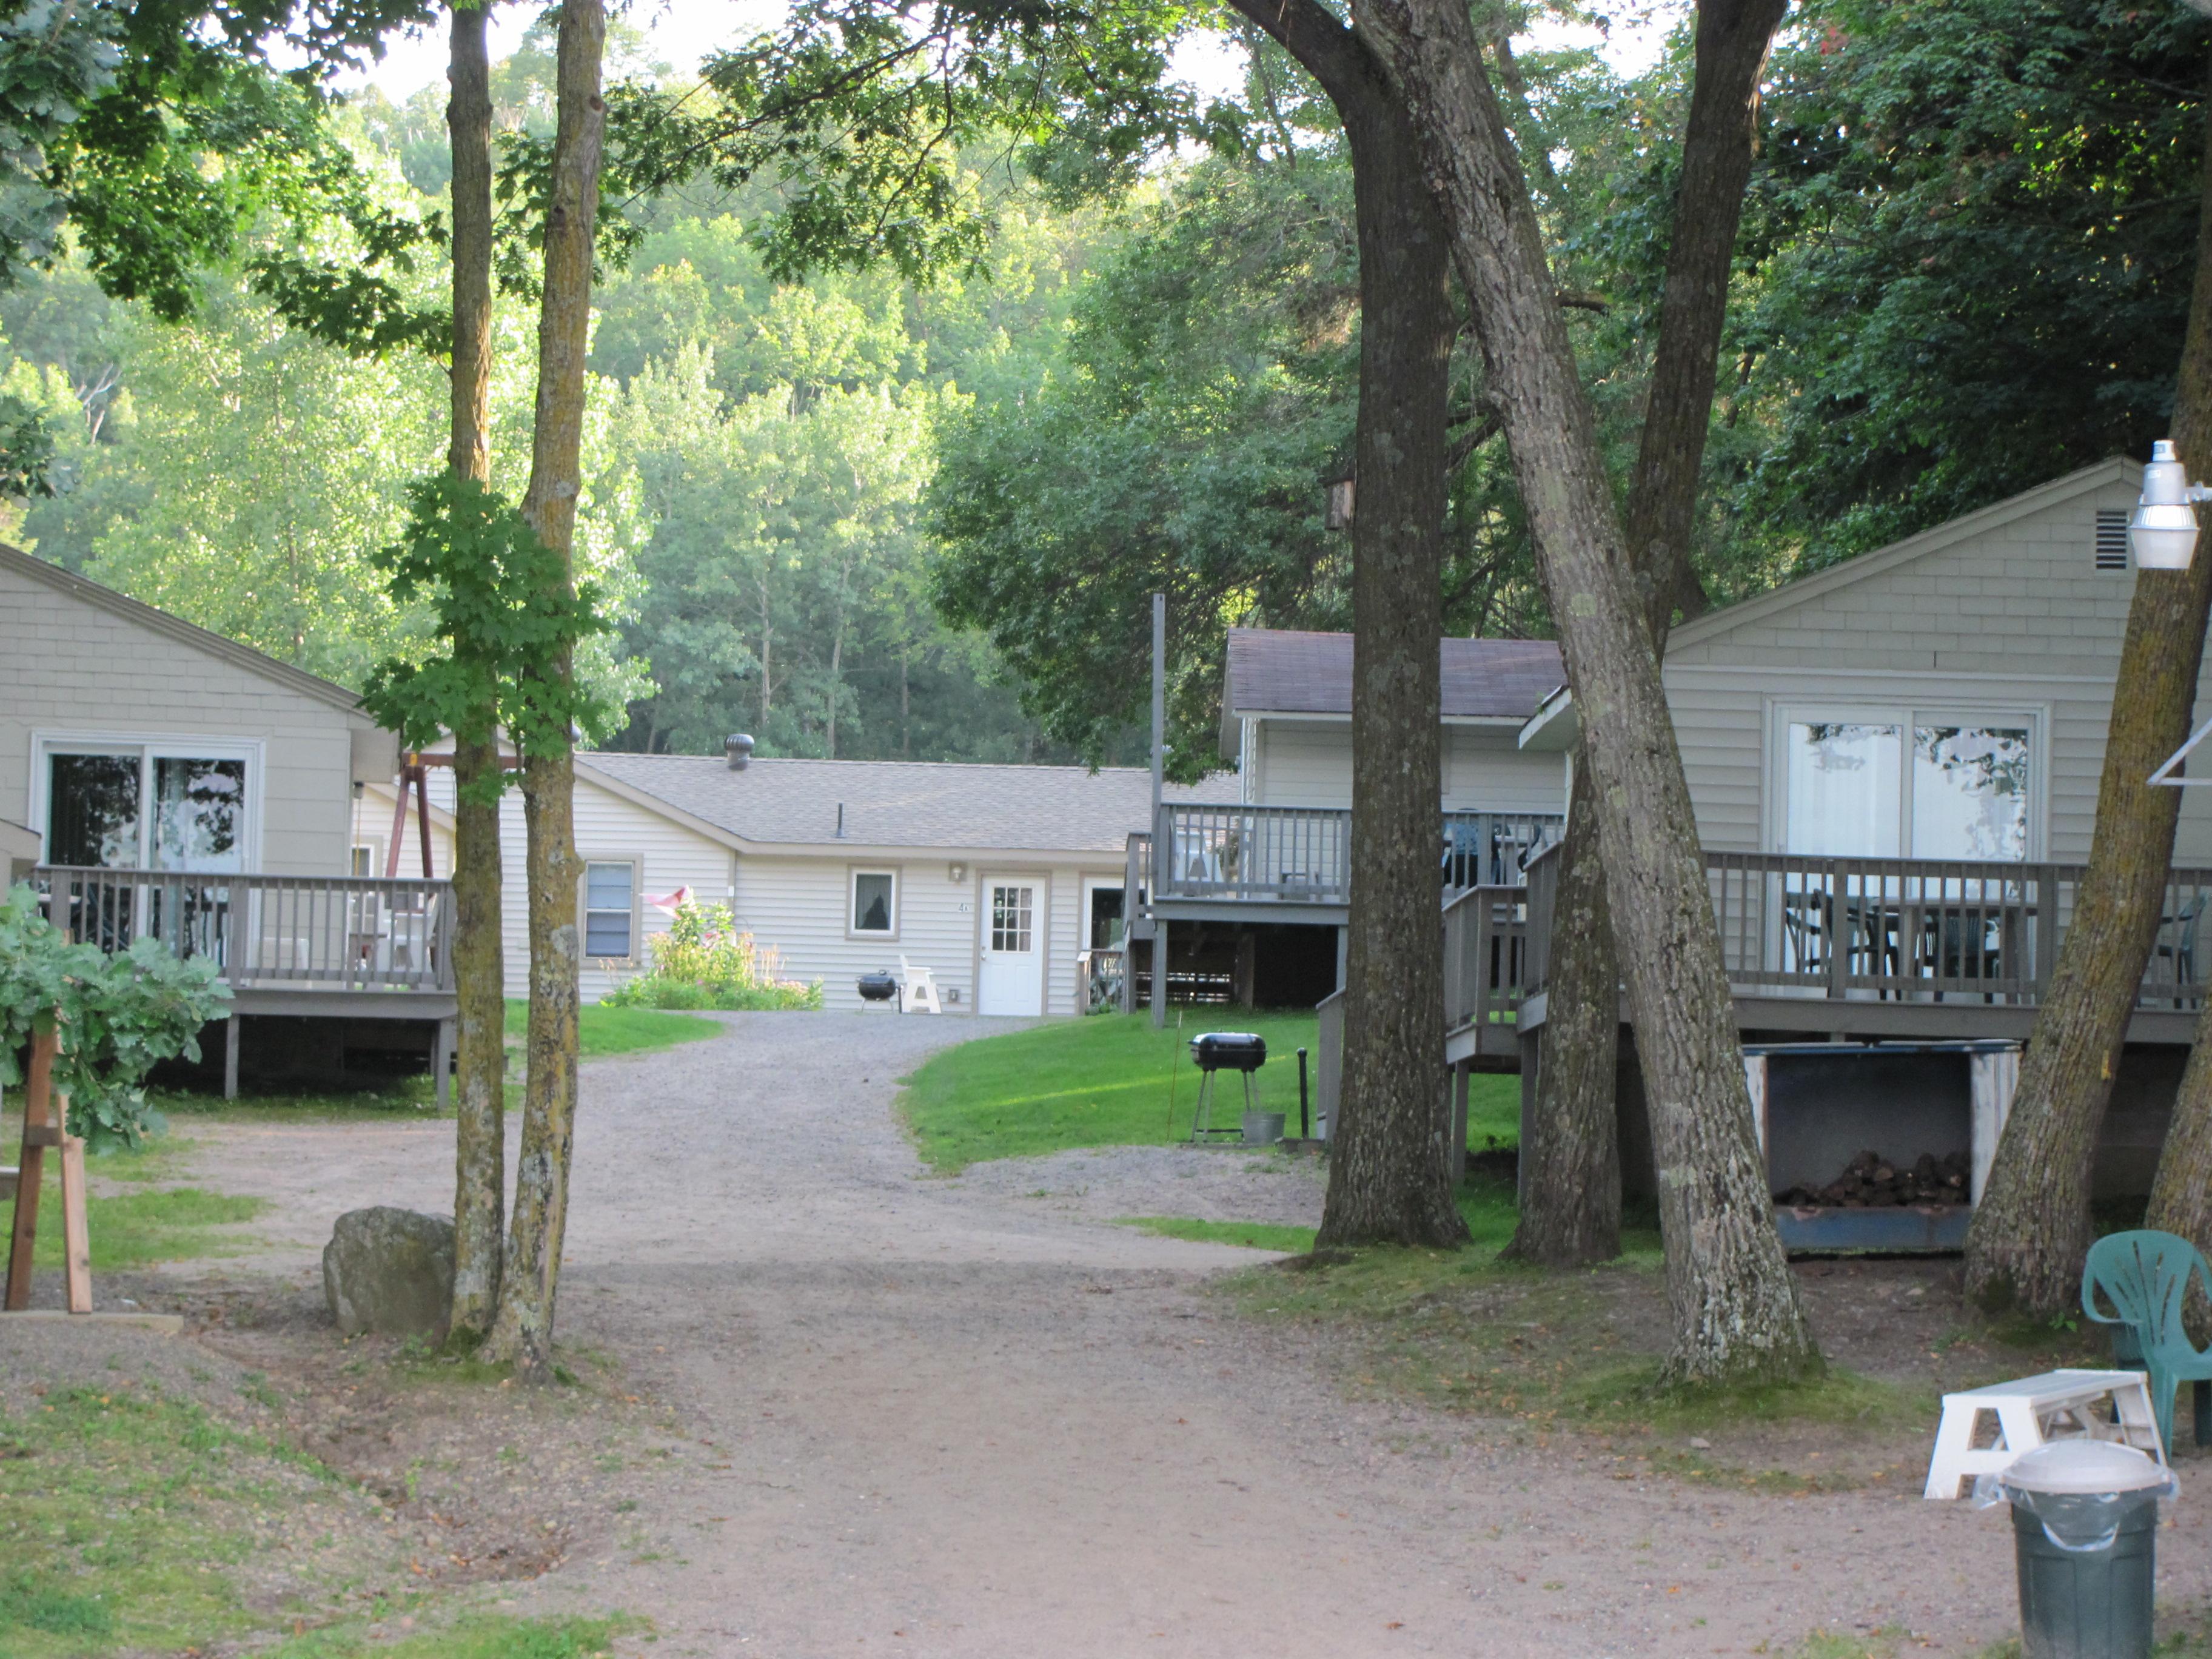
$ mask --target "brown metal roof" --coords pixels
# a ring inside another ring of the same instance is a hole
[[[1228,635],[1224,716],[1276,714],[1349,714],[1352,703],[1353,636],[1350,634],[1235,629]],[[1447,718],[1527,718],[1565,678],[1558,645],[1549,641],[1446,637],[1441,646],[1443,714]]]

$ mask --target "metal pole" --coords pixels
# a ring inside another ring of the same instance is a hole
[[[1163,799],[1165,747],[1164,717],[1164,661],[1166,638],[1166,600],[1164,592],[1152,594],[1152,738],[1151,759],[1152,815],[1156,825]],[[1160,850],[1156,847],[1154,856],[1155,885],[1160,862]]]
[[[1303,1046],[1296,1049],[1298,1068],[1300,1112],[1300,1139],[1310,1139],[1310,1127],[1309,1098],[1308,1050]]]
[[[1170,832],[1162,813],[1165,750],[1164,708],[1164,660],[1166,641],[1166,603],[1164,592],[1155,592],[1152,597],[1152,734],[1151,764],[1152,841],[1149,898],[1157,906],[1162,870],[1171,867],[1172,850],[1164,842]],[[1152,945],[1151,1012],[1155,1030],[1165,1027],[1168,927],[1155,915]]]

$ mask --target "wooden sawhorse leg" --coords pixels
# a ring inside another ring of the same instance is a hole
[[[33,1261],[46,1149],[59,1152],[66,1304],[70,1312],[88,1314],[92,1311],[83,1142],[66,1133],[68,1097],[52,1090],[52,1067],[59,1047],[58,1032],[51,1024],[34,1034],[29,1074],[25,1090],[25,1119],[4,1292],[0,1307],[9,1312],[28,1308]]]

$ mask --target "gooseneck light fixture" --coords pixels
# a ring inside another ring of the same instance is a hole
[[[2142,495],[2127,525],[2130,545],[2138,569],[2185,570],[2190,567],[2199,530],[2193,502],[2212,499],[2212,488],[2189,483],[2186,469],[2169,440],[2156,441],[2152,460],[2144,467]]]

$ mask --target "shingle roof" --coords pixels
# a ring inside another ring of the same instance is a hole
[[[1150,773],[1132,768],[1104,769],[1095,774],[1079,767],[755,758],[744,772],[732,771],[720,757],[596,752],[579,755],[580,764],[745,840],[757,842],[1048,851],[1121,851],[1128,834],[1149,827]],[[1180,801],[1223,798],[1223,788],[1169,785],[1168,799]],[[836,836],[840,805],[844,813],[844,842]]]
[[[1350,634],[1235,629],[1229,631],[1224,714],[1349,714],[1352,702],[1353,635]],[[1443,714],[1446,717],[1527,719],[1544,696],[1566,678],[1557,644],[1547,641],[1446,637],[1441,646]]]

